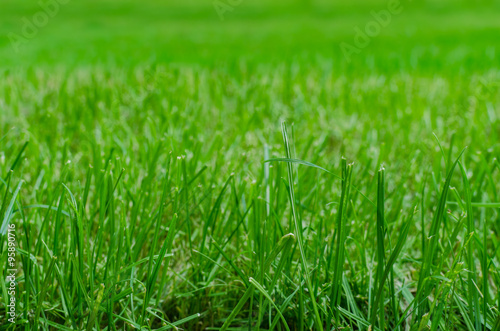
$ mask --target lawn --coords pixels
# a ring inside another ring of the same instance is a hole
[[[0,330],[398,330],[500,330],[500,1],[451,1],[359,0],[344,3],[319,0],[122,1],[104,0],[2,1],[0,17]]]

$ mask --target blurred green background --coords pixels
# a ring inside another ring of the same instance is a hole
[[[453,72],[485,70],[497,67],[500,62],[500,1],[416,1],[400,0],[402,13],[391,17],[390,24],[382,29],[361,52],[347,61],[339,46],[343,42],[352,44],[356,26],[362,28],[373,19],[371,12],[387,9],[389,0],[328,1],[324,0],[265,1],[261,0],[198,0],[169,1],[65,0],[60,4],[56,14],[38,28],[34,37],[25,39],[16,51],[11,42],[13,35],[22,36],[27,21],[33,22],[34,16],[41,11],[41,4],[51,0],[2,0],[0,16],[0,67],[32,67],[128,66],[147,65],[153,63],[203,64],[216,65],[223,63],[274,63],[282,61],[319,62],[344,70],[385,71],[390,70],[449,71]],[[228,10],[220,16],[215,7]]]

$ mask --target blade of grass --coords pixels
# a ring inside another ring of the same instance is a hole
[[[13,195],[5,213],[4,219],[3,220],[2,225],[0,228],[0,236],[4,236],[6,232],[10,222],[13,212],[14,205],[16,202],[20,190],[23,183],[22,179],[18,185]]]
[[[434,216],[431,224],[431,228],[429,234],[430,241],[427,249],[426,249],[421,268],[417,288],[417,294],[415,302],[420,302],[421,299],[427,297],[432,290],[433,287],[429,285],[428,277],[430,276],[432,265],[432,261],[436,255],[436,251],[439,240],[439,231],[442,220],[443,219],[446,201],[453,173],[455,168],[466,149],[464,148],[457,159],[449,169],[439,200],[438,204],[434,213]],[[420,321],[426,308],[418,308],[417,321]]]
[[[342,158],[342,175],[343,177],[341,194],[339,206],[337,213],[336,226],[335,230],[336,234],[334,237],[336,243],[332,243],[332,249],[335,245],[335,254],[334,271],[330,301],[334,309],[334,318],[336,323],[339,324],[339,310],[336,308],[339,306],[341,293],[341,283],[343,272],[343,266],[345,258],[345,254],[346,226],[347,209],[349,198],[350,187],[352,172],[352,164],[347,165],[346,159]],[[331,317],[330,315],[327,322],[328,330]]]
[[[323,327],[321,319],[319,313],[313,289],[309,275],[309,270],[303,245],[303,238],[302,229],[299,223],[296,211],[295,205],[294,188],[293,171],[291,163],[287,163],[288,171],[289,193],[293,219],[294,226],[297,238],[298,245],[300,253],[303,271],[302,272],[304,278],[305,278],[308,291],[310,296],[316,322],[316,327],[321,331],[323,331]],[[282,126],[282,133],[285,146],[286,157],[290,159],[291,155],[287,132],[286,124],[283,121]]]
[[[266,298],[274,307],[281,318],[283,322],[283,324],[286,330],[290,331],[290,330],[286,321],[280,310],[276,305],[268,293],[254,278],[250,277],[249,281],[257,290],[263,294]]]
[[[468,240],[467,247],[467,261],[468,271],[467,275],[468,279],[468,283],[469,295],[467,296],[470,316],[470,319],[474,321],[475,327],[476,330],[480,330],[480,326],[481,320],[478,293],[474,283],[477,283],[475,260],[474,259],[474,240]],[[460,161],[459,163],[459,167],[461,171],[465,194],[465,200],[467,224],[467,230],[470,236],[475,233],[475,228],[471,200],[470,186],[466,170]]]
[[[385,249],[384,245],[385,229],[385,215],[384,208],[385,192],[384,190],[385,172],[383,168],[381,168],[378,173],[377,207],[376,231],[377,235],[377,268],[375,280],[376,287],[375,292],[378,289],[377,301],[378,305],[374,304],[372,307],[371,320],[372,324],[375,324],[377,308],[379,313],[379,328],[384,331],[385,327],[384,298],[384,292],[383,290],[385,282],[383,278],[385,259]]]

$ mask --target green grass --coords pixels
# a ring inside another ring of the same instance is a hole
[[[371,21],[370,10],[385,9],[385,1],[364,1],[352,6],[321,1],[283,2],[244,2],[220,21],[210,2],[102,2],[70,2],[17,54],[3,38],[0,44],[0,329],[51,330],[407,330],[500,330],[500,198],[497,190],[500,177],[500,58],[497,41],[500,11],[498,2],[473,3],[427,2],[406,4],[404,12],[348,62],[338,44],[353,41],[353,27]],[[1,35],[19,30],[20,18],[37,12],[36,2],[6,1],[0,15]],[[15,225],[16,324],[9,324],[7,313],[9,299],[9,230]]]

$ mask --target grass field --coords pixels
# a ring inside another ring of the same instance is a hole
[[[413,330],[500,330],[500,43],[500,3],[496,1],[399,1],[397,11],[389,12],[392,1],[370,0],[331,3],[323,0],[280,1],[122,1],[110,0],[60,1],[44,23],[39,2],[3,0],[0,15],[0,330]],[[380,27],[361,38],[359,34],[369,25]],[[381,12],[390,14],[383,23],[375,23]]]

